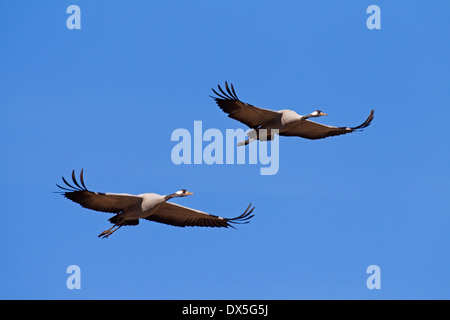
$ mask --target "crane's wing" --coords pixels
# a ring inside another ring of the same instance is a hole
[[[235,92],[233,85],[230,83],[231,89],[225,81],[225,85],[226,93],[218,84],[219,94],[216,90],[212,89],[217,96],[217,97],[211,96],[216,102],[219,107],[231,118],[237,120],[251,128],[255,129],[268,122],[282,115],[276,111],[256,107],[252,105],[240,101]]]
[[[190,226],[209,227],[230,227],[234,228],[231,224],[244,224],[249,222],[249,220],[255,215],[251,215],[254,209],[254,207],[250,209],[251,203],[247,208],[244,213],[237,217],[229,219],[230,218],[224,218],[186,207],[173,203],[165,202],[160,206],[156,212],[145,218],[145,219],[170,225],[182,227]]]
[[[89,191],[84,184],[83,174],[83,170],[81,170],[80,177],[81,186],[76,180],[74,171],[72,171],[72,179],[75,186],[68,183],[64,177],[61,178],[67,187],[62,187],[57,184],[58,187],[67,191],[60,192],[65,197],[81,205],[82,207],[102,212],[119,213],[131,206],[142,202],[142,198],[138,196],[127,194],[103,193]]]
[[[329,126],[321,124],[307,120],[303,120],[299,121],[293,126],[287,130],[279,133],[282,136],[295,136],[304,138],[309,139],[318,139],[345,134],[365,128],[369,126],[374,117],[374,110],[371,110],[370,114],[364,123],[356,127],[341,127]]]

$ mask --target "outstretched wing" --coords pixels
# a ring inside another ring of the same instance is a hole
[[[298,123],[287,130],[279,133],[282,136],[295,136],[304,138],[309,139],[318,139],[350,133],[368,127],[371,123],[374,117],[374,110],[371,110],[370,114],[364,123],[356,127],[341,127],[329,126],[321,124],[307,120],[298,121]]]
[[[225,81],[225,86],[226,92],[218,85],[219,94],[216,90],[212,89],[217,96],[217,97],[211,96],[216,102],[219,107],[231,118],[237,120],[251,128],[255,129],[268,122],[282,115],[276,111],[260,108],[254,106],[240,101],[235,92],[233,85],[230,83],[231,89]]]
[[[251,203],[247,208],[244,213],[237,217],[233,218],[224,218],[186,207],[174,203],[164,202],[156,212],[145,218],[145,219],[170,225],[182,227],[190,226],[209,227],[235,227],[231,224],[244,224],[249,222],[249,220],[255,215],[251,215],[255,207],[251,208]]]
[[[83,174],[83,170],[81,170],[80,177],[81,186],[76,180],[74,171],[72,171],[72,180],[75,186],[68,183],[64,177],[61,178],[67,187],[62,187],[57,184],[58,187],[66,191],[60,192],[65,197],[81,205],[82,207],[102,212],[119,213],[131,206],[142,202],[142,198],[138,196],[127,194],[103,193],[89,191],[84,184]]]

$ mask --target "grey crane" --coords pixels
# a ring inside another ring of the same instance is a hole
[[[237,120],[246,125],[253,130],[248,133],[249,139],[237,144],[240,145],[246,145],[255,140],[273,140],[273,136],[277,133],[281,136],[295,136],[313,140],[320,139],[332,136],[342,135],[363,129],[369,126],[374,117],[374,110],[372,110],[365,122],[358,126],[354,127],[342,127],[328,126],[311,121],[306,119],[315,117],[326,116],[327,114],[319,110],[317,110],[307,115],[299,115],[295,111],[286,109],[277,111],[256,107],[247,103],[240,101],[236,94],[233,85],[225,82],[225,88],[226,92],[218,85],[219,93],[214,89],[212,89],[217,96],[211,96],[216,102],[219,107],[231,118]],[[273,132],[274,129],[279,130]]]
[[[80,183],[76,180],[74,171],[72,171],[72,180],[74,185],[72,185],[62,176],[65,187],[56,185],[64,191],[59,191],[63,196],[81,205],[82,207],[98,211],[112,213],[116,214],[108,220],[114,225],[111,228],[102,232],[99,237],[106,238],[123,226],[133,226],[139,224],[139,219],[144,219],[174,226],[184,227],[189,226],[234,228],[233,224],[245,224],[253,217],[252,213],[254,209],[249,205],[243,214],[234,218],[224,218],[186,207],[174,203],[166,202],[174,197],[183,197],[194,194],[184,189],[168,195],[161,195],[154,193],[147,193],[136,195],[121,193],[103,193],[90,191],[86,188],[83,177],[83,170],[80,171]]]

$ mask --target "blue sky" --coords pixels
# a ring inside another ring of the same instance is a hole
[[[449,154],[448,142],[450,51],[448,16],[449,1],[275,1],[75,1],[0,1],[0,131],[2,138],[0,164],[3,225],[0,236],[1,272],[0,299],[450,299],[449,214]],[[171,133],[178,128],[193,129],[194,120],[203,120],[203,128],[246,129],[244,125],[226,117],[209,96],[211,88],[226,80],[233,83],[240,98],[252,104],[275,109],[291,108],[304,115],[318,108],[329,114],[318,122],[341,126],[359,125],[374,108],[375,120],[364,132],[315,141],[296,138],[280,138],[280,172],[271,176],[259,175],[260,165],[173,165]],[[94,191],[168,194],[185,187],[196,194],[173,202],[229,218],[240,214],[251,201],[256,207],[252,223],[233,229],[177,228],[142,220],[138,227],[125,227],[105,241],[96,236],[108,227],[110,215],[84,209],[54,193],[61,177],[84,168],[86,186]],[[366,286],[366,267],[377,264],[381,270],[381,290],[370,290]],[[81,268],[81,290],[66,288],[66,267],[75,264]],[[68,30],[66,8],[73,3],[81,8],[81,30]],[[381,8],[381,30],[368,30],[366,8],[374,3]]]

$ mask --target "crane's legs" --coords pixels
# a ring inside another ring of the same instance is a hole
[[[102,237],[103,239],[107,238],[113,233],[119,229],[122,225],[118,225],[120,226],[114,225],[109,229],[104,231],[97,237]],[[116,226],[118,227],[117,228],[113,230],[114,227],[116,227]]]
[[[250,143],[256,140],[265,141],[272,141],[274,137],[274,133],[275,134],[279,133],[278,129],[252,129],[254,130],[250,131],[247,135],[249,139],[246,140],[238,143],[237,145],[240,146],[248,145]],[[274,130],[274,132],[271,131]]]
[[[258,140],[255,138],[252,138],[248,139],[244,141],[238,143],[237,145],[240,146],[246,145],[253,141]]]

